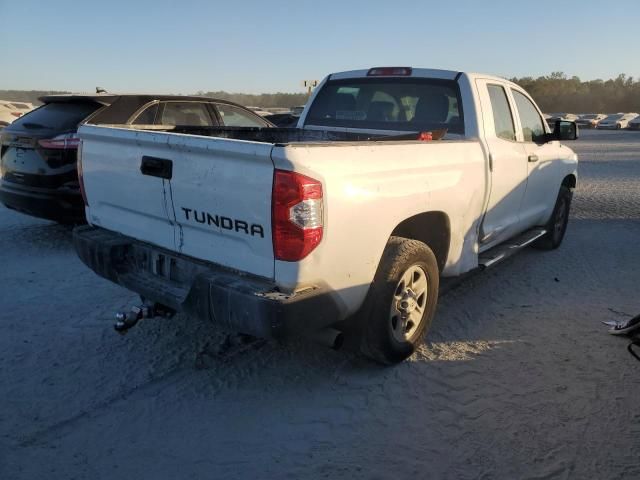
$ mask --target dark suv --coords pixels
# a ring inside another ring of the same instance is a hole
[[[22,116],[0,132],[0,202],[9,208],[34,216],[64,223],[83,223],[85,219],[84,206],[79,187],[76,164],[79,141],[76,135],[79,124],[88,121],[93,124],[134,125],[140,128],[161,128],[165,126],[210,126],[273,127],[274,125],[247,109],[231,102],[202,97],[172,96],[95,94],[97,95],[54,95],[40,98],[44,105]]]

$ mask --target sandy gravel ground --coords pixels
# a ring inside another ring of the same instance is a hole
[[[113,313],[134,303],[134,295],[99,278],[81,264],[72,250],[69,229],[0,209],[0,479],[259,479],[263,478],[470,479],[640,479],[640,364],[626,352],[626,340],[607,335],[599,321],[640,314],[640,132],[587,132],[575,145],[582,161],[572,217],[564,245],[555,252],[526,251],[506,263],[467,281],[443,297],[428,340],[411,360],[393,368],[381,369],[347,352],[336,352],[302,342],[284,346],[261,342],[219,353],[227,335],[181,315],[170,321],[147,321],[122,338],[111,330]]]

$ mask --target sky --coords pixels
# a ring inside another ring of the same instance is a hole
[[[247,93],[302,92],[301,80],[321,79],[332,72],[377,66],[409,66],[481,72],[509,77],[538,76],[557,71],[587,79],[615,77],[621,73],[640,78],[640,0],[565,0],[525,2],[494,0],[403,1],[265,0],[198,1],[136,0],[68,1],[0,0],[0,89],[90,91],[99,85],[112,92],[190,93],[221,90]]]

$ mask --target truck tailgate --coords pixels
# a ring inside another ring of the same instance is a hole
[[[274,260],[271,233],[271,198],[274,168],[271,159],[272,144],[187,135],[89,126],[82,126],[78,132],[83,141],[82,154],[83,179],[89,205],[87,217],[90,223],[151,243],[176,252],[263,277],[273,278]],[[152,168],[144,174],[146,161]],[[156,165],[168,167],[164,170]]]

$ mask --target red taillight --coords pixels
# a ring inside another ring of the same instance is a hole
[[[15,117],[20,117],[22,114],[22,112],[10,112],[11,115]]]
[[[307,256],[322,241],[323,231],[323,194],[321,182],[294,172],[279,170],[275,170],[272,195],[272,228],[274,255],[276,259],[287,261],[298,261]]]
[[[376,67],[370,69],[367,74],[367,76],[410,76],[412,73],[412,67]]]
[[[79,139],[78,145],[77,160],[77,171],[80,191],[84,202],[85,206],[88,206],[88,203],[85,190],[83,178],[82,159],[82,143]]]
[[[60,136],[49,139],[43,139],[38,141],[38,144],[43,148],[50,149],[54,149],[73,150],[77,149],[80,141],[81,140],[74,135],[63,135],[65,136]]]

